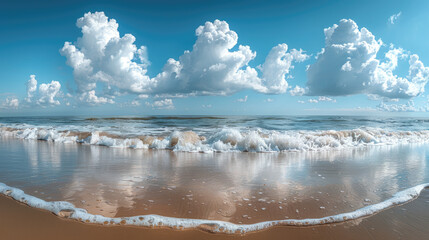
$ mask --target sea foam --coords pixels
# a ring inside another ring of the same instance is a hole
[[[69,143],[77,143],[121,148],[150,149],[166,149],[175,151],[198,152],[274,152],[297,151],[319,151],[380,145],[390,145],[414,143],[423,143],[429,141],[429,131],[390,131],[378,128],[362,128],[339,131],[335,130],[315,131],[301,130],[281,131],[254,129],[242,130],[231,128],[223,128],[213,133],[207,134],[199,134],[193,131],[173,131],[164,135],[146,136],[114,135],[103,131],[83,132],[75,132],[64,130],[60,131],[54,128],[49,129],[34,127],[20,128],[0,127],[0,136],[13,137],[23,139],[31,139]]]
[[[144,215],[128,217],[122,217],[112,218],[99,215],[90,214],[86,210],[79,208],[68,202],[60,201],[55,201],[49,202],[30,195],[26,194],[20,189],[8,186],[0,182],[0,193],[32,207],[46,210],[52,212],[58,216],[76,220],[83,222],[107,225],[126,225],[150,227],[165,227],[177,229],[198,229],[215,233],[221,232],[231,234],[237,233],[242,234],[261,230],[268,229],[274,226],[310,226],[345,222],[356,219],[373,215],[391,207],[406,203],[418,197],[423,189],[429,188],[429,183],[421,184],[396,193],[390,198],[382,202],[370,205],[350,212],[319,218],[294,219],[267,221],[250,224],[238,224],[222,221],[198,219],[190,219],[170,217],[155,215]]]

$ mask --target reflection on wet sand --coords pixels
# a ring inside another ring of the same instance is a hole
[[[32,141],[2,138],[0,142],[0,151],[11,160],[0,162],[0,182],[5,182],[43,199],[66,200],[93,213],[111,217],[150,214],[188,218],[212,219],[228,221],[236,223],[251,223],[276,219],[321,217],[357,209],[369,204],[375,203],[391,197],[395,192],[428,181],[428,171],[426,165],[426,145],[420,144],[349,149],[340,151],[276,153],[212,153],[206,154],[151,150],[124,149],[72,144],[58,144],[41,141]],[[31,181],[23,181],[30,177]]]

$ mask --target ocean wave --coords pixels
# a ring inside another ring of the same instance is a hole
[[[120,148],[151,149],[164,149],[176,151],[195,152],[274,152],[297,151],[319,151],[381,145],[390,145],[414,143],[423,143],[429,141],[429,131],[390,131],[378,128],[360,128],[351,130],[305,131],[272,131],[257,129],[242,130],[231,128],[224,128],[206,135],[191,131],[173,131],[167,134],[150,136],[123,136],[101,131],[81,132],[33,127],[20,128],[0,127],[0,136],[50,141],[68,143],[76,143],[106,146]]]
[[[94,118],[87,118],[83,120],[92,121],[97,121],[102,120],[109,121],[113,120],[118,121],[124,120],[122,121],[132,120],[136,121],[147,120],[158,120],[156,119],[163,120],[193,120],[210,119],[212,120],[227,119],[223,117],[211,116],[150,116],[148,117],[114,117]]]
[[[417,198],[423,189],[429,188],[429,183],[421,184],[396,193],[390,198],[384,201],[361,208],[350,212],[319,218],[294,219],[267,221],[250,224],[236,224],[224,221],[197,219],[190,219],[170,217],[155,215],[144,215],[128,217],[118,217],[112,218],[88,213],[85,209],[77,208],[71,203],[63,201],[55,201],[49,202],[30,195],[26,194],[20,189],[8,186],[4,183],[0,183],[0,193],[1,193],[29,206],[34,208],[43,209],[51,212],[58,216],[76,220],[86,223],[93,223],[107,225],[125,225],[151,227],[166,227],[176,229],[198,229],[214,233],[241,234],[268,229],[275,226],[311,226],[345,222],[365,217],[371,216],[389,208],[403,204]]]

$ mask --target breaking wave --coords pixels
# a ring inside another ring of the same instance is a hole
[[[144,120],[154,120],[158,119],[163,120],[192,120],[211,119],[215,119],[213,120],[220,119],[227,119],[223,117],[209,116],[186,116],[188,117],[182,116],[164,116],[160,117],[154,116],[150,116],[148,117],[114,117],[94,118],[87,118],[83,120],[94,121],[110,121],[108,120],[122,121],[135,120],[133,121]]]
[[[354,211],[320,218],[294,219],[267,221],[251,224],[238,224],[222,221],[198,219],[190,219],[170,217],[155,215],[144,215],[128,217],[120,217],[112,218],[88,213],[85,209],[77,208],[71,203],[63,201],[56,201],[48,202],[33,196],[26,194],[22,190],[8,186],[0,182],[0,193],[1,193],[29,206],[34,208],[43,209],[51,212],[58,216],[88,223],[93,223],[107,225],[126,225],[150,227],[165,227],[177,229],[198,229],[210,232],[217,233],[221,232],[231,234],[236,233],[243,234],[255,231],[264,230],[276,226],[312,226],[336,223],[340,223],[364,217],[368,217],[387,209],[410,201],[418,197],[423,189],[429,188],[429,183],[418,185],[399,192],[395,194],[390,198],[382,202],[367,206]]]
[[[32,127],[20,128],[0,127],[0,136],[50,141],[68,143],[77,143],[93,145],[98,145],[121,148],[150,149],[165,149],[177,151],[196,152],[273,152],[296,151],[318,151],[379,145],[390,145],[429,142],[429,131],[390,131],[377,128],[361,128],[350,130],[307,131],[309,130],[278,131],[257,129],[251,130],[242,130],[231,128],[224,128],[205,135],[192,131],[173,131],[165,135],[126,136],[116,135],[101,131],[82,132]]]

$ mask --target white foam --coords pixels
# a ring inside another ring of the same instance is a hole
[[[72,136],[69,131],[59,131],[55,129],[46,129],[34,127],[29,127],[21,129],[13,129],[5,127],[0,127],[0,136],[14,137],[22,139],[33,139],[60,142],[74,142],[93,145],[100,145],[112,147],[127,148],[138,148],[167,149],[176,151],[197,152],[273,152],[296,151],[322,151],[336,149],[352,148],[379,145],[390,145],[429,142],[429,131],[391,131],[375,128],[362,128],[350,130],[334,131],[336,130],[322,131],[300,131],[296,130],[292,131],[251,130],[241,130],[229,128],[219,129],[219,131],[207,136],[200,136],[193,132],[187,132],[173,131],[168,135],[162,137],[156,136],[152,136],[152,140],[143,142],[141,139],[134,137],[115,138],[104,135],[100,136],[99,131],[93,131],[89,136],[84,139],[80,139],[76,136]]]
[[[379,203],[367,206],[354,211],[320,218],[294,219],[267,221],[251,224],[237,224],[221,221],[198,219],[191,219],[168,217],[156,215],[144,215],[128,217],[113,218],[90,214],[86,210],[79,208],[68,202],[58,201],[48,202],[33,196],[26,194],[21,190],[16,188],[10,187],[0,182],[0,193],[9,196],[18,201],[33,207],[49,211],[59,216],[65,217],[83,222],[111,225],[126,225],[152,227],[158,227],[160,226],[178,229],[199,229],[211,232],[238,233],[242,234],[270,228],[274,226],[311,226],[343,222],[373,215],[388,208],[402,204],[412,200],[418,197],[424,188],[429,188],[429,183],[422,184],[415,186],[394,194],[391,198]]]

